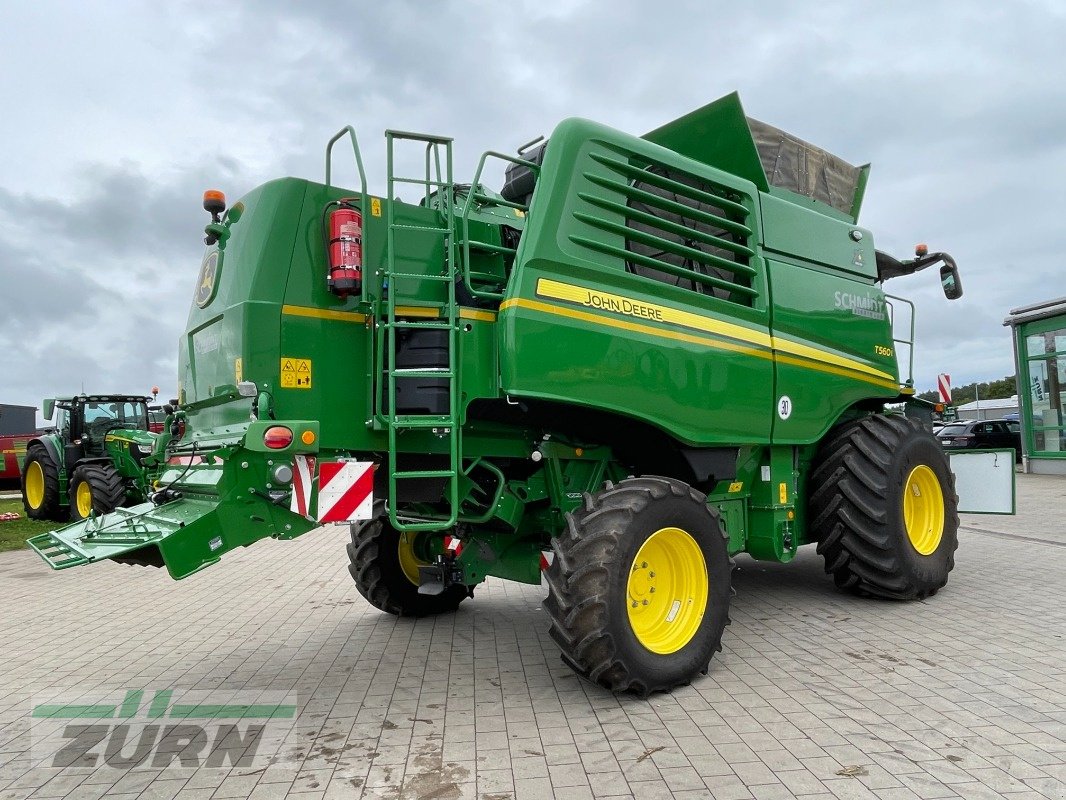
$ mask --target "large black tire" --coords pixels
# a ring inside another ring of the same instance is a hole
[[[947,583],[958,544],[957,496],[948,460],[936,438],[915,419],[897,415],[875,415],[845,423],[831,431],[819,448],[811,470],[809,513],[811,530],[818,536],[818,552],[825,557],[825,568],[840,588],[864,595],[903,600],[922,599],[935,593]],[[905,509],[908,491],[913,510],[910,530]]]
[[[126,503],[126,490],[124,481],[112,465],[103,463],[91,463],[78,466],[72,473],[69,492],[71,518],[76,521],[88,518],[93,513],[100,515],[107,514]]]
[[[721,649],[721,640],[728,618],[732,565],[717,511],[707,506],[705,496],[682,482],[667,478],[647,476],[625,480],[594,495],[585,495],[583,507],[568,515],[566,532],[552,540],[554,559],[545,573],[549,593],[543,605],[551,620],[550,634],[562,650],[563,660],[580,674],[611,691],[636,693],[643,696],[689,683],[698,674],[707,672],[712,655]],[[640,575],[642,569],[659,569],[661,582],[658,608],[671,608],[666,617],[658,617],[659,631],[677,621],[684,629],[684,635],[667,647],[656,648],[656,640],[646,632],[642,639],[631,620],[630,608],[648,605],[640,579],[646,576],[649,587],[656,578],[654,570]],[[679,529],[692,541],[671,533],[678,546],[669,558],[655,558],[656,564],[636,560],[646,541],[671,529]],[[689,594],[675,582],[670,573],[680,576],[684,565],[698,561],[695,546],[704,561],[692,575],[701,575],[702,589]],[[707,598],[700,616],[700,597]]]
[[[401,534],[389,524],[387,516],[382,515],[366,523],[351,526],[351,541],[346,548],[350,562],[349,571],[360,594],[377,609],[399,616],[418,617],[454,612],[462,601],[471,595],[466,586],[452,585],[439,595],[419,595],[417,583],[405,573],[400,560]],[[415,532],[406,536],[418,536]]]
[[[22,471],[21,484],[24,507],[29,518],[39,520],[64,521],[65,515],[60,503],[59,467],[45,446],[39,443],[35,443],[28,446]]]

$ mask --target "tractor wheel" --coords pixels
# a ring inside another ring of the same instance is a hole
[[[71,518],[76,521],[88,518],[94,513],[98,515],[106,514],[123,505],[126,499],[126,491],[124,481],[113,466],[108,464],[84,464],[77,467],[73,472],[70,485],[70,496]]]
[[[418,566],[428,564],[417,555],[414,546],[418,533],[402,533],[393,529],[386,516],[382,515],[372,521],[351,526],[351,543],[346,546],[350,562],[349,571],[360,594],[375,607],[385,612],[399,616],[419,617],[454,612],[462,601],[471,595],[465,586],[451,586],[439,595],[418,594],[419,580]]]
[[[817,551],[825,557],[825,567],[839,587],[861,594],[899,600],[922,599],[935,593],[946,584],[958,544],[957,498],[948,459],[934,436],[913,419],[897,415],[876,415],[845,423],[830,433],[818,450],[811,472],[809,514],[811,530],[818,535]]]
[[[543,605],[551,620],[550,634],[562,650],[563,660],[583,676],[614,692],[632,691],[643,696],[689,683],[698,673],[706,673],[713,654],[721,649],[721,640],[728,617],[732,565],[717,511],[707,506],[705,496],[679,481],[657,477],[627,479],[594,495],[586,494],[583,506],[567,516],[567,531],[552,540],[554,559],[545,573],[549,593]]]
[[[22,473],[22,494],[24,507],[30,519],[60,521],[64,519],[60,503],[59,472],[58,465],[44,446],[40,444],[33,444],[28,447]]]

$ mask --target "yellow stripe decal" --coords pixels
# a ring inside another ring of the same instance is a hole
[[[500,307],[501,311],[514,307],[519,307],[629,331],[654,335],[663,338],[691,343],[744,354],[771,360],[773,354],[768,350],[762,350],[728,341],[724,341],[677,331],[653,329],[644,324],[618,319],[538,301],[516,298],[505,301]]]
[[[846,369],[865,373],[881,380],[890,382],[894,388],[899,388],[891,375],[880,370],[850,359],[811,346],[774,336],[773,341],[773,347],[777,350],[811,360],[832,364]]]
[[[772,346],[772,339],[767,333],[673,308],[630,299],[619,295],[595,291],[542,278],[537,281],[537,296],[573,302],[594,309],[608,311],[658,322],[664,322],[704,332],[732,338],[768,348]]]
[[[651,321],[673,324],[721,336],[761,348],[777,349],[779,362],[860,380],[894,390],[899,386],[892,375],[854,360],[804,344],[735,324],[668,307],[541,278],[537,283],[537,295],[574,303],[599,311],[606,311]],[[643,323],[625,322],[598,314],[577,311],[542,302],[512,299],[501,304],[500,310],[517,306],[605,325],[767,358],[772,358],[771,354],[763,350],[714,339],[658,329]]]
[[[776,361],[783,363],[826,373],[840,376],[855,380],[860,380],[880,387],[898,391],[899,386],[893,379],[885,380],[859,373],[853,370],[837,367],[822,362],[803,360],[778,353]]]
[[[357,323],[364,323],[368,317],[364,314],[355,312],[338,311],[291,305],[283,305],[282,313],[288,315]],[[440,314],[437,309],[411,306],[397,306],[396,313],[401,316],[431,318],[439,318]],[[496,314],[492,312],[465,308],[461,308],[458,316],[463,319],[491,322],[496,322]]]
[[[492,322],[496,322],[496,314],[488,311],[480,311],[471,309],[461,308],[459,312],[459,317],[463,319],[471,319],[481,321]]]
[[[336,320],[346,322],[363,324],[366,320],[366,315],[358,312],[339,311],[292,305],[282,305],[282,313],[285,315],[306,317],[320,319]]]
[[[423,317],[436,318],[440,316],[439,309],[416,306],[396,306],[395,312],[398,316],[413,317]]]

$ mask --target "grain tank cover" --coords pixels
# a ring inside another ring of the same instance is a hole
[[[826,151],[768,124],[746,116],[737,93],[733,93],[646,134],[644,138],[693,159],[750,180],[764,192],[773,187],[824,203],[854,220],[858,217],[869,166],[856,167]]]

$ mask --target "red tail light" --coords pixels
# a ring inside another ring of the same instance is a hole
[[[293,433],[289,428],[282,426],[272,426],[266,430],[263,436],[263,442],[266,447],[273,449],[283,449],[292,444],[294,437]]]

